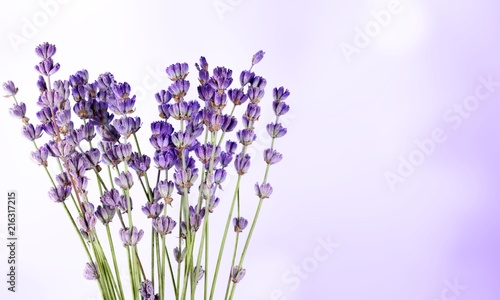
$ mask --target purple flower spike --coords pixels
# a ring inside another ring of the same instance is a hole
[[[154,288],[153,284],[150,280],[146,280],[142,282],[139,291],[142,297],[142,300],[153,300],[157,299],[157,298],[154,292]]]
[[[54,74],[58,71],[60,67],[59,63],[54,64],[53,60],[51,58],[47,58],[39,63],[39,64],[35,66],[35,69],[42,75],[46,76],[50,76]]]
[[[175,227],[177,223],[171,218],[167,216],[162,216],[158,218],[152,220],[152,225],[156,232],[163,236],[170,234]]]
[[[260,50],[255,54],[253,55],[252,60],[252,66],[260,62],[263,58],[265,54],[265,52],[261,50]]]
[[[235,232],[239,233],[243,231],[247,226],[248,224],[248,220],[242,217],[238,218],[233,218],[233,224]]]
[[[271,164],[275,164],[281,161],[283,157],[284,156],[275,150],[271,149],[266,149],[264,152],[264,161],[268,164],[273,165]]]
[[[131,173],[122,171],[119,177],[114,178],[114,181],[116,185],[125,190],[129,190],[133,185],[133,178]]]
[[[100,277],[99,276],[96,265],[93,263],[86,263],[83,275],[84,275],[85,279],[90,280],[96,280]]]
[[[27,117],[25,117],[26,111],[26,107],[25,103],[21,102],[19,104],[13,104],[12,108],[9,109],[9,112],[11,116],[17,119],[23,119]]]
[[[282,126],[281,123],[271,123],[266,126],[266,127],[268,134],[273,138],[279,138],[283,136],[287,133],[287,129]]]
[[[116,212],[116,210],[111,208],[107,206],[103,206],[105,207],[99,205],[96,210],[95,213],[96,216],[103,225],[105,225],[109,224],[112,220]]]
[[[57,188],[52,187],[49,191],[49,196],[54,202],[59,203],[60,203],[66,200],[70,195],[72,190],[71,186],[62,186],[58,185]]]
[[[269,198],[273,191],[272,186],[268,183],[264,183],[260,185],[257,182],[255,185],[255,191],[257,196],[261,199]]]
[[[46,146],[42,146],[37,150],[33,152],[31,152],[31,157],[32,159],[37,165],[42,166],[47,166],[48,164],[47,160],[48,158],[48,151]]]
[[[124,246],[136,246],[138,242],[143,238],[144,233],[143,229],[139,230],[134,226],[133,225],[132,229],[126,228],[128,229],[123,229],[122,227],[119,231],[121,237],[122,243],[123,241]]]
[[[42,136],[42,132],[43,126],[41,125],[37,125],[36,128],[32,125],[34,124],[28,124],[23,127],[23,133],[24,137],[31,141],[33,141],[41,137]]]
[[[171,81],[183,80],[186,78],[189,73],[189,67],[187,63],[175,63],[177,64],[173,64],[166,68],[166,72],[169,77]]]
[[[35,51],[38,56],[44,60],[45,60],[52,57],[56,52],[56,48],[55,45],[46,42],[39,45],[35,48]]]
[[[244,129],[237,132],[237,137],[240,143],[244,145],[244,146],[248,146],[251,145],[254,140],[256,140],[256,135],[252,129]]]
[[[141,207],[142,212],[149,218],[155,219],[159,217],[162,212],[163,208],[164,208],[164,204],[160,202],[154,203],[147,202],[144,206]],[[153,225],[154,227],[154,222]]]
[[[241,153],[237,155],[236,154],[235,162],[235,166],[236,170],[239,175],[243,175],[248,172],[248,170],[250,166],[250,155],[246,154],[243,157]]]
[[[231,279],[233,283],[237,283],[241,281],[245,275],[246,273],[246,269],[241,268],[238,266],[234,266],[231,271]]]
[[[3,96],[5,97],[9,97],[17,95],[18,89],[14,84],[12,81],[8,81],[4,83],[3,82],[3,87],[5,91],[6,93],[7,91],[7,95]]]

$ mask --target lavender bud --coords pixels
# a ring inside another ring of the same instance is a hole
[[[48,151],[46,146],[42,146],[37,150],[33,152],[31,152],[31,157],[32,159],[37,165],[42,166],[47,166],[48,164],[47,160],[48,158]]]
[[[42,93],[47,90],[47,85],[45,80],[43,76],[39,75],[38,81],[37,82],[37,86],[40,92],[41,93]]]
[[[260,50],[255,54],[253,55],[252,60],[252,66],[258,63],[263,59],[265,52],[261,50]]]
[[[235,166],[236,170],[239,175],[243,175],[248,172],[248,170],[250,166],[250,155],[246,154],[243,157],[241,152],[240,154],[236,155],[235,162]]]
[[[42,132],[43,126],[41,125],[37,125],[36,128],[31,124],[26,124],[28,125],[23,126],[22,133],[26,139],[27,138],[29,141],[33,141],[41,137],[42,136]]]
[[[156,151],[153,158],[156,165],[159,170],[168,170],[173,166],[174,166],[177,160],[177,156],[175,152],[171,151]]]
[[[205,84],[197,87],[199,98],[204,101],[207,102],[211,101],[214,98],[215,94],[215,90],[209,84]]]
[[[70,195],[72,190],[71,186],[64,186],[58,185],[56,188],[52,187],[49,191],[49,196],[54,202],[58,203],[62,202],[67,199]]]
[[[281,123],[271,123],[266,126],[266,127],[268,134],[273,138],[279,138],[283,136],[287,133],[287,129],[282,126]]]
[[[287,88],[285,91],[284,87],[279,87],[281,88],[274,88],[273,91],[273,97],[276,102],[284,101],[290,94],[290,93]]]
[[[40,110],[40,111],[36,113],[37,118],[39,119],[42,124],[47,124],[51,122],[52,120],[52,113],[50,108],[46,107],[45,107]]]
[[[145,175],[150,166],[151,159],[146,154],[140,155],[136,153],[133,153],[129,161],[129,165],[132,169],[136,171],[137,175],[140,177]]]
[[[157,190],[160,196],[160,197],[164,199],[166,203],[170,205],[173,200],[172,195],[172,193],[174,189],[174,183],[171,181],[163,180],[165,181],[159,181],[157,185]]]
[[[213,213],[214,210],[218,205],[220,201],[221,200],[217,197],[212,196],[210,199],[209,203],[209,207],[208,208],[210,213]]]
[[[178,102],[183,99],[183,98],[187,93],[189,89],[190,85],[189,81],[183,80],[178,80],[173,83],[173,84],[169,86],[168,91],[172,96],[176,102]]]
[[[253,79],[255,75],[255,73],[254,72],[246,71],[247,70],[243,71],[242,72],[240,75],[240,83],[242,87],[251,82]]]
[[[231,85],[233,79],[232,78],[232,70],[228,69],[224,67],[218,67],[213,70],[213,74],[212,78],[210,78],[208,82],[214,89],[218,91],[218,93],[221,93]]]
[[[141,119],[138,117],[134,118],[130,117],[123,117],[119,119],[116,119],[113,121],[113,125],[116,129],[119,134],[124,137],[127,138],[138,131],[141,127]]]
[[[133,225],[132,229],[127,228],[125,229],[121,228],[119,231],[121,239],[125,247],[126,246],[136,246],[137,244],[142,238],[144,234],[144,233],[143,229],[139,230],[134,226]]]
[[[111,208],[112,207],[104,206],[104,207],[99,205],[96,210],[95,213],[96,216],[103,225],[105,225],[109,224],[112,220],[116,212],[116,210]]]
[[[8,81],[4,83],[3,82],[3,87],[5,91],[6,93],[7,91],[7,95],[3,96],[5,97],[9,97],[17,95],[18,89],[14,84],[12,81]]]
[[[187,168],[186,170],[176,170],[176,171],[173,176],[174,176],[174,180],[176,185],[180,188],[188,188],[192,186],[196,180],[198,176],[198,169],[194,168],[196,169]]]
[[[256,104],[250,103],[249,103],[246,110],[245,115],[246,116],[248,121],[254,122],[258,120],[260,116],[261,110],[260,106]]]
[[[233,218],[233,221],[234,231],[238,233],[242,232],[247,226],[248,225],[248,221],[245,218],[241,217],[239,218]]]
[[[229,90],[228,91],[228,95],[230,99],[233,103],[235,105],[240,105],[244,103],[248,98],[248,96],[240,89],[231,89]]]
[[[257,182],[255,185],[255,191],[257,196],[261,199],[269,198],[273,191],[272,186],[268,183],[264,183],[260,185]]]
[[[276,116],[279,116],[277,117],[287,114],[290,109],[289,105],[288,105],[284,102],[280,102],[276,101],[274,102],[273,103],[273,111],[274,111]]]
[[[142,282],[139,291],[142,297],[142,300],[153,300],[158,299],[154,292],[154,288],[153,284],[150,280],[146,280]]]
[[[35,66],[35,69],[42,75],[46,76],[50,76],[54,74],[58,71],[60,67],[59,63],[54,64],[53,60],[51,58],[47,58],[39,63],[39,64]]]
[[[171,99],[172,98],[172,94],[170,92],[163,90],[161,90],[161,91],[155,94],[156,101],[160,104],[164,104],[168,103]]]
[[[224,115],[223,122],[221,126],[222,131],[225,132],[229,132],[233,131],[237,124],[237,121],[236,117],[227,115]]]
[[[83,275],[84,275],[85,279],[90,280],[96,280],[100,277],[99,276],[96,265],[93,263],[86,263]]]
[[[196,266],[193,270],[193,278],[197,278],[197,282],[195,283],[199,284],[198,283],[203,277],[205,273],[202,266]]]
[[[175,259],[178,263],[182,263],[183,260],[185,256],[187,247],[185,248],[181,251],[180,252],[178,247],[175,247],[173,251]]]
[[[119,208],[122,201],[119,191],[114,188],[111,189],[103,192],[103,194],[100,198],[100,199],[102,203],[105,207],[109,207],[110,209],[114,209]]]
[[[257,104],[261,101],[265,94],[265,92],[264,90],[257,87],[249,87],[247,92],[248,98],[251,102],[252,103]]]
[[[175,226],[176,226],[176,222],[171,218],[167,216],[162,216],[160,217],[152,220],[152,225],[156,232],[161,235],[164,236],[171,233]]]
[[[155,203],[152,203],[148,202],[143,206],[141,208],[142,212],[149,218],[155,219],[159,217],[162,212],[163,208],[164,208],[164,204],[159,202]]]
[[[51,44],[47,43],[49,42],[45,42],[39,45],[35,48],[35,52],[38,56],[44,60],[51,58],[56,52],[56,48],[55,45]]]
[[[189,73],[189,67],[187,63],[175,63],[177,64],[173,64],[166,68],[166,72],[171,81],[183,80],[186,78]]]
[[[240,143],[244,145],[244,146],[248,146],[251,145],[254,140],[256,140],[256,135],[252,129],[244,129],[237,132],[237,137]]]
[[[26,107],[25,103],[21,102],[18,104],[13,104],[12,108],[9,109],[9,112],[11,116],[17,119],[24,119],[25,117],[26,111]]]
[[[231,271],[231,278],[232,282],[236,284],[242,280],[246,273],[246,269],[241,268],[238,266],[234,266]]]
[[[264,161],[268,164],[273,165],[271,164],[275,164],[281,161],[283,157],[282,154],[281,154],[275,150],[271,149],[266,149],[264,152]]]
[[[167,136],[171,135],[174,131],[174,129],[172,125],[165,121],[156,121],[152,123],[151,124],[151,128],[152,136],[155,137],[163,134]]]
[[[119,176],[120,177],[115,177],[114,180],[115,184],[117,185],[124,190],[129,190],[133,185],[133,178],[131,173],[127,171],[127,172],[122,171]]]
[[[71,179],[66,171],[62,173],[57,175],[56,178],[57,183],[62,186],[71,186],[72,184]]]

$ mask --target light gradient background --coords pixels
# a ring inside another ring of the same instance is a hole
[[[443,114],[475,91],[481,76],[500,80],[500,3],[492,0],[465,1],[427,0],[402,1],[403,10],[348,64],[339,46],[342,42],[353,43],[356,27],[362,28],[374,18],[369,12],[384,10],[390,0],[324,1],[203,0],[196,1],[69,1],[58,5],[58,12],[17,48],[9,42],[9,34],[20,35],[24,23],[43,11],[39,1],[1,1],[0,81],[13,80],[20,89],[19,100],[28,103],[28,116],[35,120],[35,102],[37,97],[34,47],[45,41],[56,43],[58,51],[54,59],[62,65],[57,77],[64,78],[83,68],[88,69],[92,78],[105,71],[111,71],[119,81],[128,81],[133,89],[141,86],[152,70],[161,69],[175,62],[189,62],[192,67],[201,54],[206,56],[211,66],[223,65],[232,68],[236,74],[248,66],[252,54],[261,49],[267,53],[255,70],[269,81],[265,103],[270,104],[271,87],[283,85],[290,89],[292,110],[286,120],[289,132],[276,146],[285,156],[283,162],[272,168],[270,176],[275,192],[265,204],[246,260],[247,276],[238,286],[235,299],[273,299],[272,294],[281,291],[285,297],[275,299],[410,300],[439,300],[447,282],[457,281],[468,288],[458,295],[448,294],[449,299],[472,300],[495,300],[500,298],[499,174],[500,168],[500,89],[490,96],[455,130],[443,118]],[[6,227],[6,191],[18,190],[18,292],[14,295],[6,290],[7,250],[3,241],[0,250],[0,299],[98,299],[97,285],[82,278],[85,256],[61,207],[51,202],[45,194],[49,186],[42,170],[29,160],[30,145],[20,134],[20,123],[9,116],[10,98],[0,102],[2,145],[0,177],[0,233],[5,241]],[[407,157],[416,149],[415,140],[428,139],[435,128],[441,128],[448,138],[392,192],[383,176],[387,171],[396,172],[400,156]],[[341,246],[295,285],[286,280],[293,268],[312,258],[319,239],[330,239]],[[167,77],[158,77],[137,101],[137,113],[146,120],[140,137],[147,144],[148,123],[156,117],[155,92],[168,86]],[[249,187],[262,177],[262,165],[256,164],[244,182]],[[249,188],[244,203],[250,216],[257,201]],[[214,7],[214,2],[228,5],[232,9],[220,14]],[[261,119],[261,128],[272,119],[269,110]],[[227,211],[227,204],[221,204],[220,212]],[[194,70],[189,79],[196,82]],[[256,144],[265,147],[267,139]],[[219,286],[217,300],[223,289]]]

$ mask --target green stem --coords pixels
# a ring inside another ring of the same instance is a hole
[[[109,225],[110,224],[106,224],[106,228],[108,239],[112,255],[113,262],[117,280],[118,281],[119,291],[121,299],[124,299],[124,294],[122,286],[120,274],[118,265],[115,253],[114,246],[110,230]]]

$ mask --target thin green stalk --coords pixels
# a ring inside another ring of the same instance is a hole
[[[121,280],[119,269],[115,253],[114,246],[110,230],[109,225],[110,224],[106,224],[106,229],[109,243],[112,255],[114,267],[119,288],[121,299],[125,299],[123,290]]]

